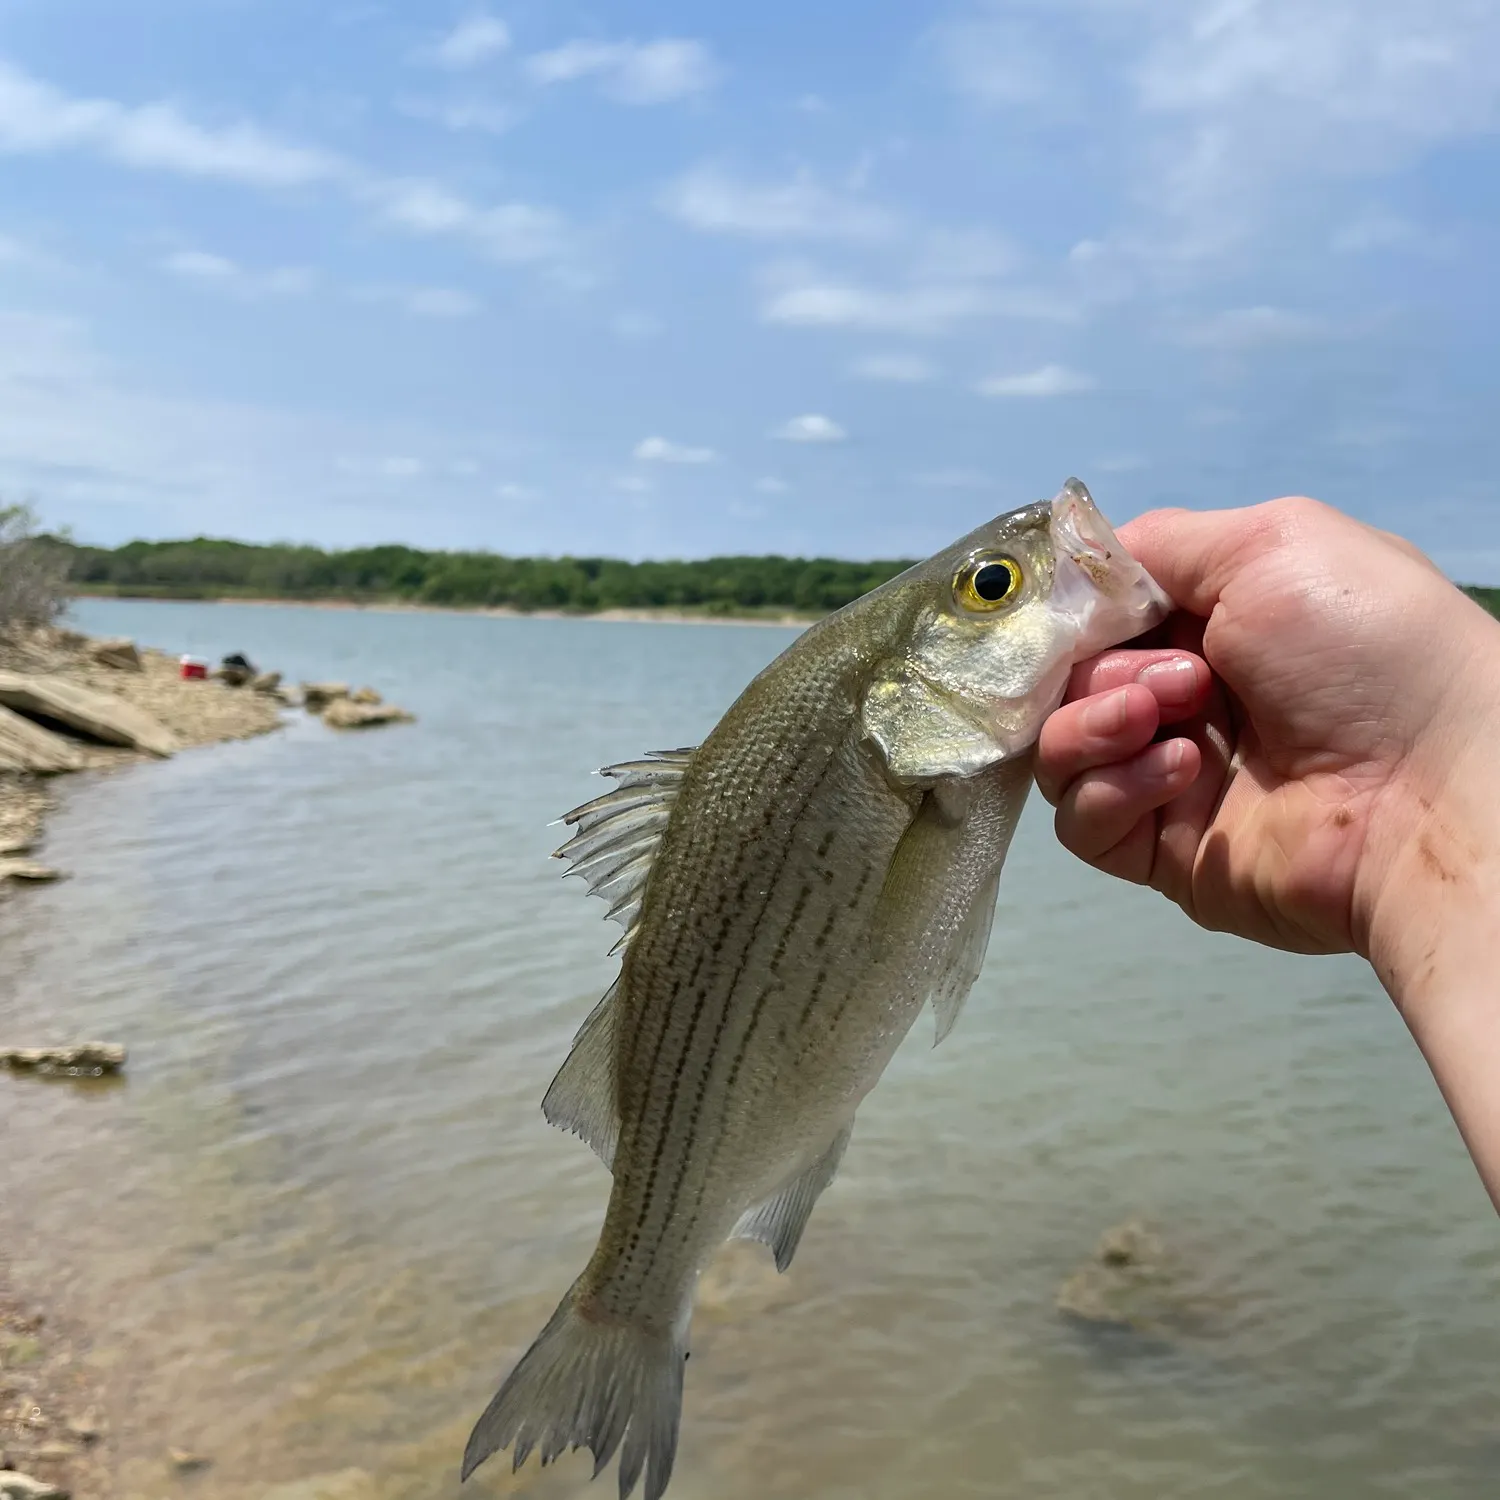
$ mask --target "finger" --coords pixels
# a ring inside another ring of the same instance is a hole
[[[1201,765],[1199,747],[1191,739],[1179,738],[1151,745],[1130,761],[1085,772],[1067,788],[1058,805],[1054,825],[1060,842],[1071,852],[1090,863],[1097,863],[1125,840],[1144,819],[1154,835],[1156,811],[1191,787]],[[1149,879],[1151,861],[1147,859],[1144,874],[1127,878]]]
[[[1065,704],[1136,682],[1149,688],[1156,699],[1162,722],[1173,722],[1199,712],[1207,699],[1212,673],[1201,657],[1189,651],[1165,648],[1157,649],[1118,649],[1105,652],[1074,667],[1065,698]]]
[[[1205,618],[1211,613],[1226,584],[1246,563],[1280,542],[1288,513],[1282,501],[1260,506],[1205,512],[1170,509],[1149,512],[1120,527],[1119,540],[1163,588],[1178,607]]]
[[[1190,785],[1161,809],[1158,820],[1155,857],[1150,883],[1193,915],[1193,878],[1200,850],[1209,827],[1217,815],[1234,763],[1232,759],[1237,730],[1228,696],[1221,683],[1215,682],[1202,714],[1181,730],[1198,751],[1199,773]]]
[[[1069,783],[1084,771],[1132,757],[1150,743],[1161,721],[1155,698],[1148,686],[1132,683],[1063,706],[1048,717],[1039,736],[1034,772],[1038,788],[1049,802],[1056,803]]]

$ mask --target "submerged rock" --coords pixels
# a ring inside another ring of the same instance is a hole
[[[44,719],[64,726],[85,737],[105,743],[143,751],[162,757],[171,756],[180,746],[175,736],[152,715],[112,694],[87,688],[60,677],[0,671],[0,704],[30,717]]]
[[[273,1486],[262,1491],[261,1500],[376,1500],[377,1486],[374,1477],[366,1471],[356,1468],[347,1468]]]
[[[1186,1307],[1174,1290],[1178,1272],[1160,1237],[1137,1218],[1107,1229],[1099,1241],[1092,1259],[1083,1264],[1059,1286],[1055,1304],[1062,1313],[1086,1323],[1140,1330],[1157,1329],[1162,1323],[1175,1321]]]
[[[134,642],[130,638],[118,637],[98,640],[92,643],[89,652],[91,659],[100,665],[120,670],[138,672],[143,670],[140,654]]]
[[[410,712],[390,704],[373,704],[345,699],[330,703],[323,713],[324,722],[333,728],[342,729],[361,728],[390,723],[413,722],[416,717]]]
[[[213,1461],[206,1456],[189,1450],[172,1447],[167,1450],[168,1459],[176,1470],[183,1473],[199,1471],[210,1466]]]
[[[96,1076],[121,1072],[127,1059],[126,1049],[123,1045],[98,1042],[89,1042],[70,1047],[0,1049],[0,1065],[18,1071]],[[80,1430],[76,1435],[88,1442]],[[97,1422],[94,1428],[94,1436],[98,1435]]]
[[[47,1482],[14,1470],[0,1470],[0,1500],[70,1500],[70,1492]]]
[[[357,704],[380,705],[383,700],[381,695],[371,687],[365,686],[351,694],[351,701]]]
[[[62,872],[54,868],[29,859],[5,857],[0,859],[0,884],[10,879],[28,883],[50,883],[62,879]]]
[[[253,691],[270,695],[277,694],[281,686],[282,674],[278,671],[261,672],[251,680],[250,685]]]
[[[79,748],[65,737],[50,730],[7,707],[0,706],[0,768],[26,771],[36,774],[48,775],[76,771],[82,768],[84,761]]]

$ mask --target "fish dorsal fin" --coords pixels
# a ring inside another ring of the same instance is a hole
[[[768,1198],[745,1213],[732,1231],[732,1237],[760,1241],[772,1249],[778,1271],[783,1273],[791,1263],[811,1213],[820,1195],[833,1180],[852,1133],[852,1119],[838,1134],[827,1149],[808,1167],[791,1179]]]
[[[571,839],[554,853],[571,864],[568,874],[583,876],[591,892],[611,903],[608,915],[627,930],[614,951],[623,947],[633,933],[650,867],[695,748],[691,748],[651,752],[643,759],[605,767],[598,773],[617,781],[617,788],[570,811],[560,820],[576,830]]]
[[[568,1056],[543,1098],[542,1108],[545,1118],[553,1125],[582,1137],[595,1151],[607,1167],[611,1167],[620,1127],[615,1078],[616,998],[618,979],[593,1009],[577,1033]]]

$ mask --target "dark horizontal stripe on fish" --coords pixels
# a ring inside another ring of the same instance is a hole
[[[660,1023],[653,1041],[651,1062],[645,1074],[641,1122],[645,1123],[663,1053],[672,1028],[671,1020],[682,991],[695,987],[706,963],[720,952],[733,926],[735,912],[743,909],[754,874],[741,874],[742,868],[755,847],[753,839],[741,839],[727,879],[719,884],[718,902],[707,921],[720,921],[719,935],[713,943],[700,943],[697,959],[685,983],[675,981],[660,1009]],[[699,993],[687,1040],[679,1054],[660,1121],[655,1148],[626,1248],[626,1262],[633,1262],[647,1227],[655,1200],[662,1160],[671,1137],[670,1121],[699,1018],[707,1000],[706,993]],[[686,936],[686,924],[679,924],[672,936],[672,942],[660,964],[670,974]],[[766,804],[760,832],[767,833],[774,821],[778,806],[773,797]],[[732,903],[725,900],[729,883],[737,875],[742,875]],[[638,1279],[647,1280],[656,1260],[655,1247]],[[780,778],[783,785],[789,784],[785,770]]]
[[[736,992],[750,962],[755,935],[768,910],[795,849],[795,839],[789,836],[782,844],[780,854],[756,915],[749,928],[749,936],[737,967],[723,992],[724,1000],[701,1072],[683,1140],[690,1141],[696,1131],[712,1070],[714,1054],[723,1035]],[[694,1050],[698,1028],[709,997],[703,992],[697,999],[687,1039],[678,1060],[668,1098],[666,1121],[675,1110],[683,1075]],[[817,775],[789,823],[789,831],[795,830],[837,763],[837,751],[830,749]],[[663,1236],[677,1209],[686,1172],[685,1162],[672,1181],[663,1222]],[[649,1279],[658,1258],[662,1238],[659,1234],[649,1253],[642,1279]],[[660,1163],[669,1131],[664,1123],[653,1169]],[[757,1023],[766,998],[763,994],[752,1016],[752,1025]],[[721,940],[727,937],[734,920],[732,913],[722,932]]]

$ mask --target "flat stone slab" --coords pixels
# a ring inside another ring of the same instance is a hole
[[[38,774],[57,774],[81,770],[85,761],[78,747],[66,738],[0,704],[0,769],[22,770]]]
[[[112,694],[86,688],[57,677],[0,671],[0,704],[25,715],[45,718],[64,725],[81,735],[104,743],[140,750],[165,758],[181,748],[175,736],[153,716]]]

